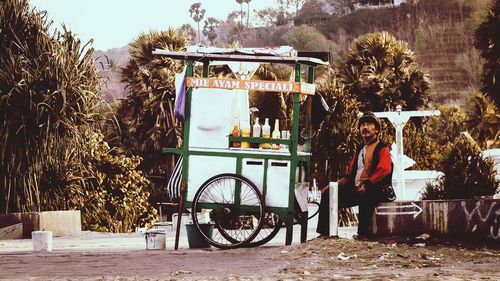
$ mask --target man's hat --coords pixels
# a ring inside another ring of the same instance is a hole
[[[374,113],[370,111],[367,111],[363,113],[363,114],[359,119],[359,124],[366,122],[374,124],[377,130],[378,130],[379,132],[381,127],[379,118],[376,117]]]

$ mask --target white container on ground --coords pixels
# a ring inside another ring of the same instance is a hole
[[[32,234],[33,251],[51,252],[52,250],[52,231],[33,231]]]
[[[146,236],[145,234],[146,242],[146,249],[149,250],[161,250],[166,249],[166,235],[165,230],[161,229],[151,229],[146,231]]]

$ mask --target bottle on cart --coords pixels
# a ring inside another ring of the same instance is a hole
[[[273,132],[272,133],[272,138],[275,139],[280,139],[279,121],[279,119],[275,119],[275,123]],[[272,145],[272,149],[277,150],[279,150],[280,146],[281,145],[273,143]]]
[[[231,135],[234,137],[238,137],[240,135],[239,124],[239,120],[236,116],[233,120],[233,128],[231,132]],[[237,148],[241,146],[240,142],[233,141],[231,146]]]
[[[250,125],[248,121],[245,121],[243,125],[242,124],[241,135],[243,137],[250,137],[251,129],[250,130]],[[242,141],[241,144],[241,148],[250,148],[250,142],[246,141]]]
[[[259,122],[259,117],[256,117],[255,120],[255,122],[252,129],[252,137],[257,138],[261,137],[261,124]],[[253,143],[252,146],[254,148],[258,148],[259,146],[259,144],[257,143]]]
[[[269,118],[265,118],[265,122],[263,126],[262,127],[262,138],[270,138],[271,134],[271,129],[269,123]],[[268,149],[270,148],[270,144],[268,143],[262,143],[261,146],[264,149]]]

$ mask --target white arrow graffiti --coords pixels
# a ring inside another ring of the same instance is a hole
[[[375,211],[376,215],[413,215],[413,218],[416,218],[421,212],[422,214],[422,208],[417,205],[413,202],[412,201],[410,205],[390,206],[381,206],[377,207]],[[404,211],[404,209],[414,209],[409,211]],[[395,211],[383,211],[389,209],[393,210]],[[396,211],[399,209],[403,209],[403,211]]]

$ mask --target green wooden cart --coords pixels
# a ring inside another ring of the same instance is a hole
[[[154,54],[186,62],[186,84],[184,132],[183,144],[182,148],[163,148],[161,152],[182,155],[183,159],[180,211],[186,207],[191,208],[193,222],[209,244],[223,249],[263,245],[272,239],[284,225],[286,229],[286,245],[291,244],[294,219],[298,217],[301,225],[301,242],[306,242],[307,226],[307,211],[303,213],[296,203],[295,189],[298,185],[308,187],[303,182],[309,179],[308,175],[311,152],[299,151],[299,132],[310,132],[311,98],[306,98],[304,103],[306,112],[304,126],[299,131],[299,111],[306,95],[314,95],[315,90],[314,83],[316,66],[328,64],[317,58],[309,57],[274,55],[266,49],[246,49],[241,53],[218,49],[210,52],[175,52],[155,49]],[[240,109],[234,103],[246,91],[277,92],[290,92],[293,96],[293,117],[289,139],[279,139],[235,136],[229,135],[234,113]],[[294,67],[295,81],[260,81],[239,79],[209,78],[210,68],[214,64],[260,64],[265,63],[290,65]],[[255,144],[268,143],[282,145],[279,151],[257,148],[231,148],[232,142],[247,142]],[[209,216],[209,222],[215,226],[211,235],[202,231],[200,226],[206,222],[198,215],[200,211]],[[197,66],[202,67],[203,77],[193,77]],[[180,218],[177,224],[175,249],[178,248]],[[308,78],[306,83],[301,81],[303,76]]]

